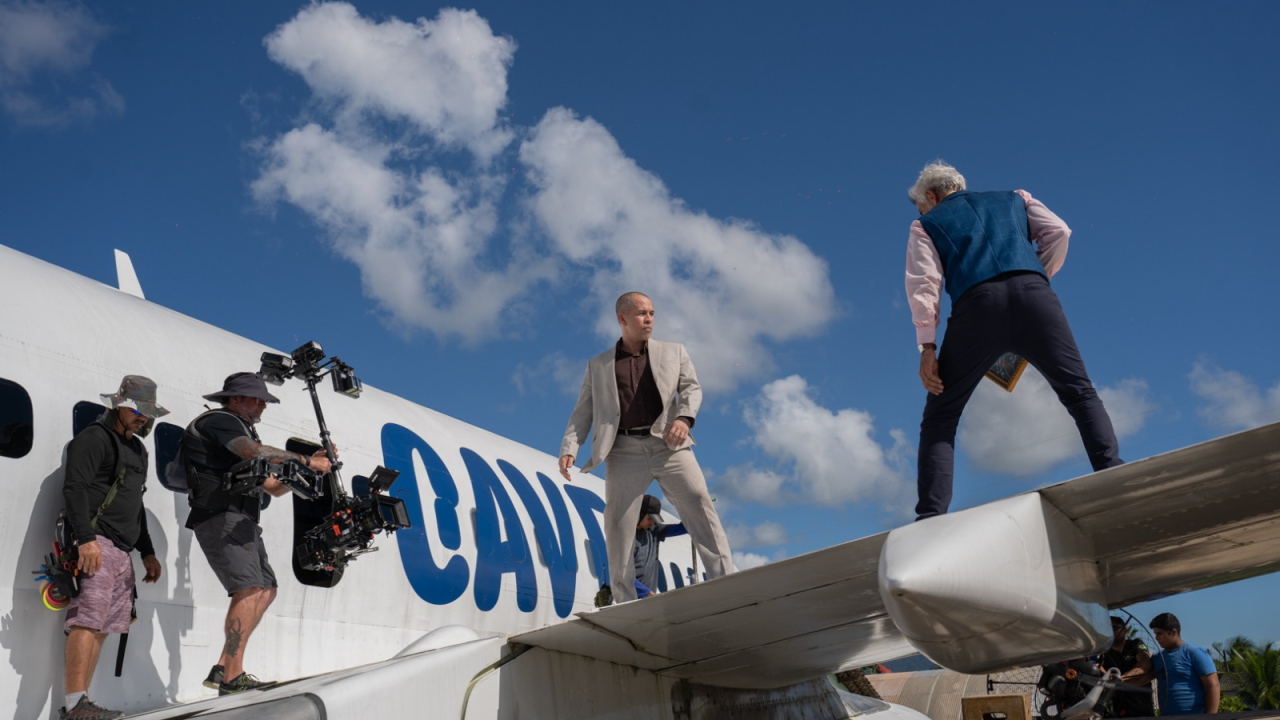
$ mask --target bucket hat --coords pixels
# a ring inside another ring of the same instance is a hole
[[[241,396],[259,399],[269,403],[279,403],[279,399],[272,395],[267,390],[266,384],[256,373],[248,372],[240,372],[229,376],[224,380],[223,390],[203,396],[205,400],[218,401],[236,396]]]
[[[127,375],[122,379],[120,387],[115,393],[100,394],[104,403],[112,409],[123,407],[132,408],[153,419],[167,415],[169,411],[156,403],[157,384],[148,377],[136,375]]]

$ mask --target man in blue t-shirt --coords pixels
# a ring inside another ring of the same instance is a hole
[[[657,588],[661,569],[659,559],[659,544],[669,538],[688,534],[683,523],[665,524],[661,515],[661,501],[655,497],[647,494],[643,496],[639,520],[636,527],[635,543],[633,547],[633,561],[635,569],[635,586],[638,599],[646,598]]]
[[[1162,651],[1151,659],[1151,670],[1143,675],[1125,681],[1138,684],[1158,680],[1160,715],[1212,714],[1219,712],[1220,686],[1215,664],[1205,650],[1182,640],[1180,622],[1172,613],[1162,613],[1154,618],[1149,624]]]

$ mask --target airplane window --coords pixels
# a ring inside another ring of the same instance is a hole
[[[155,447],[156,476],[164,487],[172,491],[186,494],[187,488],[171,484],[167,478],[166,469],[177,457],[185,429],[169,423],[159,422],[155,427],[154,437]]]
[[[73,436],[77,435],[104,414],[107,408],[101,404],[85,401],[76,403],[73,409]]]
[[[21,458],[28,454],[32,446],[33,438],[33,411],[29,395],[23,387],[11,381],[0,379],[0,457]]]

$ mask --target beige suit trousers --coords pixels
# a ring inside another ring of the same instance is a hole
[[[635,573],[632,555],[642,499],[651,482],[656,479],[664,495],[684,524],[703,564],[708,580],[734,571],[730,548],[726,536],[708,493],[705,478],[690,447],[672,452],[661,437],[618,435],[607,457],[604,520],[611,589],[616,602],[636,600]]]

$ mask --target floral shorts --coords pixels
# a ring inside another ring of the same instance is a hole
[[[119,549],[106,537],[96,536],[101,552],[101,568],[91,576],[82,575],[80,579],[80,594],[70,601],[63,631],[68,632],[74,627],[81,627],[104,633],[117,634],[128,632],[131,620],[135,582],[135,572],[130,554]]]

